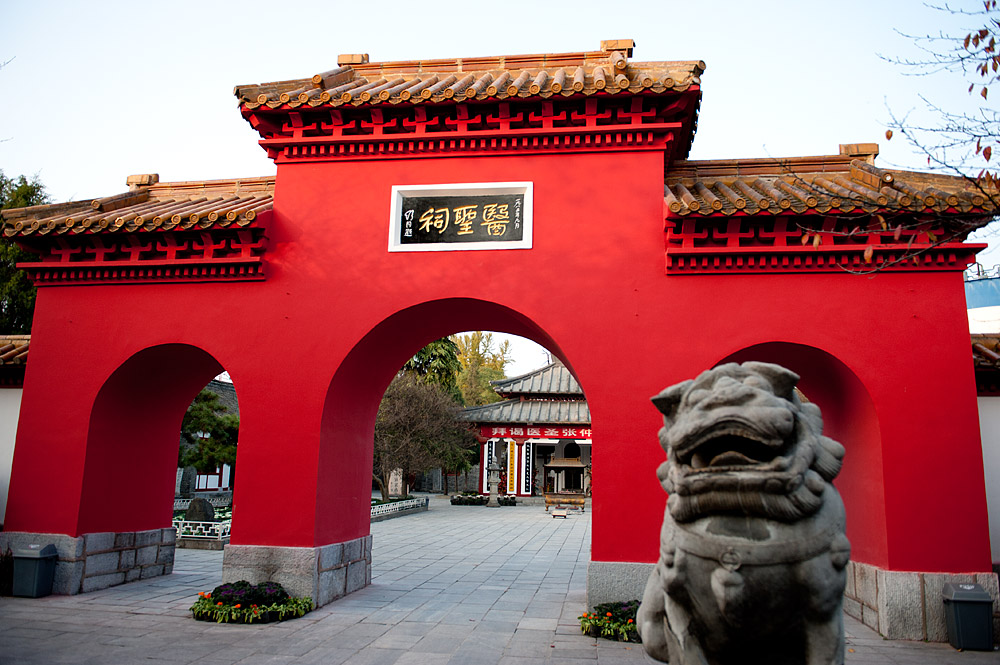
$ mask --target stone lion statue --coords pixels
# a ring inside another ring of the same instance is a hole
[[[800,376],[780,366],[758,362],[722,365],[665,390],[651,399],[665,418],[658,438],[668,457],[656,473],[669,496],[661,533],[660,557],[646,585],[637,623],[645,649],[652,657],[678,665],[746,663],[830,665],[844,663],[844,639],[841,606],[850,552],[843,503],[831,482],[840,470],[845,448],[823,435],[820,408],[801,399],[794,389]]]

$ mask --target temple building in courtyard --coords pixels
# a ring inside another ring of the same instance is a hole
[[[580,384],[565,365],[558,359],[543,367],[521,376],[490,382],[503,401],[466,408],[461,416],[477,426],[480,445],[479,475],[480,491],[487,494],[489,465],[495,460],[501,467],[500,492],[517,496],[556,495],[585,496],[590,494],[592,437],[590,412]]]

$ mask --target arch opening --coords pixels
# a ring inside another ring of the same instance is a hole
[[[867,389],[855,373],[835,356],[815,347],[787,342],[768,342],[744,348],[723,358],[716,365],[732,362],[762,361],[781,365],[795,372],[801,377],[798,387],[807,398],[818,405],[822,412],[825,434],[845,446],[846,452],[842,469],[834,483],[844,502],[847,515],[847,534],[852,546],[851,559],[885,567],[888,559],[888,545],[886,535],[886,509],[880,429],[874,403]]]
[[[172,518],[181,425],[186,410],[200,390],[214,377],[223,372],[223,367],[214,357],[199,348],[184,344],[167,344],[147,348],[134,354],[114,370],[99,390],[90,414],[78,524],[78,533],[111,532],[133,532],[170,527]],[[107,489],[116,486],[125,489],[121,500],[107,501]]]

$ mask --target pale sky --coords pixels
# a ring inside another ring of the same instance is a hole
[[[969,108],[968,83],[949,75],[914,77],[878,56],[914,56],[914,43],[900,34],[964,34],[979,26],[974,19],[937,12],[915,0],[757,1],[718,0],[700,3],[661,0],[620,3],[588,1],[422,2],[387,0],[366,3],[333,1],[259,2],[178,1],[166,3],[0,0],[0,63],[11,61],[0,70],[0,167],[7,176],[38,174],[54,201],[85,199],[122,192],[129,173],[159,173],[161,182],[269,175],[276,169],[256,143],[258,136],[241,118],[232,91],[235,85],[306,77],[336,67],[338,53],[368,53],[374,61],[598,50],[601,39],[632,38],[637,44],[632,60],[704,60],[703,99],[691,159],[836,154],[840,143],[878,142],[881,146],[880,166],[927,170],[926,160],[897,136],[890,143],[883,137],[891,115],[923,114],[922,94],[948,109]],[[510,375],[526,372],[544,362],[541,353],[519,345]],[[980,0],[958,0],[953,6],[977,9]]]

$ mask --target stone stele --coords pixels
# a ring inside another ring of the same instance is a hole
[[[192,500],[185,513],[185,520],[196,522],[215,522],[215,510],[211,503],[207,500],[199,497]]]
[[[830,665],[844,663],[844,634],[841,607],[850,552],[842,500],[831,482],[840,470],[845,448],[823,435],[820,408],[801,399],[795,388],[800,376],[776,364],[750,362],[722,365],[669,388],[651,399],[665,418],[658,438],[668,457],[656,472],[669,497],[661,533],[660,558],[647,582],[637,621],[645,650],[654,658],[676,665],[747,663]]]

